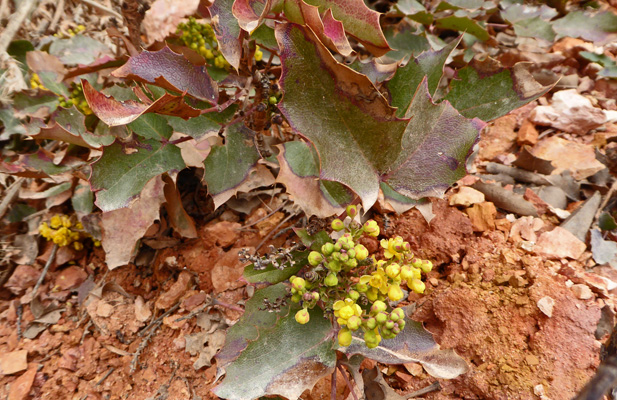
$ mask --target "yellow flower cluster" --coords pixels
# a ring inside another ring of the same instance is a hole
[[[40,80],[40,78],[37,73],[32,73],[30,80],[30,86],[32,89],[39,90],[48,90],[43,84]]]
[[[79,222],[74,224],[71,219],[71,218],[66,215],[60,214],[62,215],[55,215],[50,219],[49,224],[46,222],[41,223],[39,227],[39,233],[49,241],[52,241],[56,244],[61,247],[72,245],[74,249],[78,251],[83,249],[82,240],[91,236],[83,231],[83,225]],[[100,246],[100,241],[96,240],[93,240],[94,244],[96,247]]]
[[[70,97],[67,99],[62,96],[57,96],[61,107],[68,108],[74,105],[81,112],[85,115],[89,115],[93,114],[86,100],[84,95],[82,86],[74,83],[72,83],[71,86]]]
[[[188,47],[195,51],[205,58],[207,63],[221,69],[229,69],[230,66],[218,49],[218,43],[211,25],[198,23],[196,19],[192,17],[185,23],[180,23],[177,27],[177,32],[180,36],[180,40]]]
[[[61,38],[64,37],[72,37],[76,35],[85,31],[86,29],[87,28],[83,25],[81,24],[76,27],[77,28],[72,29],[68,28],[67,35],[63,35],[62,33],[56,33],[52,36]]]

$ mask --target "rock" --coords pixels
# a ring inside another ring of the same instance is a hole
[[[526,120],[519,129],[517,138],[517,142],[520,146],[527,145],[534,145],[537,143],[539,134],[534,124],[530,121]]]
[[[495,217],[497,213],[495,205],[491,202],[485,202],[478,204],[474,204],[473,207],[468,208],[466,211],[471,221],[473,230],[477,232],[483,232],[495,229]]]
[[[28,395],[31,389],[37,372],[37,368],[31,368],[23,374],[16,379],[11,385],[8,397],[8,400],[24,400],[30,397]]]
[[[543,313],[550,318],[551,316],[552,318],[553,307],[554,309],[555,302],[553,298],[549,296],[545,296],[543,297],[537,301],[537,305],[541,312]]]
[[[577,181],[593,175],[606,167],[596,159],[595,150],[592,145],[578,143],[566,140],[556,136],[552,136],[547,138],[542,139],[532,150],[534,156],[548,160],[550,160],[556,169],[552,173],[553,176],[561,173],[566,170],[570,170],[573,176]],[[567,157],[563,156],[567,153]]]
[[[524,357],[528,365],[533,366],[539,365],[540,362],[538,358],[534,355],[531,354]]]
[[[514,243],[524,240],[534,242],[537,240],[537,236],[535,232],[539,230],[543,227],[544,223],[542,219],[528,216],[518,218],[512,225],[510,231],[510,237]]]
[[[30,265],[18,265],[9,279],[4,286],[14,294],[19,295],[28,288],[34,286],[39,278],[40,274],[40,271],[34,267]]]
[[[486,160],[492,160],[496,157],[507,152],[516,143],[517,135],[515,129],[517,122],[515,115],[506,115],[495,120],[491,126],[486,131],[483,135],[483,140],[480,142],[479,157]]]
[[[179,275],[177,281],[172,285],[168,291],[160,295],[155,304],[156,308],[165,310],[170,308],[177,303],[180,299],[190,287],[192,283],[192,275],[187,271],[182,271]]]
[[[144,300],[141,296],[137,296],[135,300],[135,316],[138,321],[142,322],[146,322],[151,318],[152,314],[150,307],[146,304]]]
[[[483,193],[477,190],[466,186],[462,186],[458,191],[458,192],[452,195],[449,200],[449,204],[452,206],[457,206],[459,205],[463,206],[468,207],[474,204],[481,203],[485,201],[485,197]]]
[[[96,314],[101,317],[106,318],[110,317],[113,314],[114,308],[112,305],[103,300],[101,300],[98,304],[96,311]]]
[[[234,244],[238,239],[240,231],[238,230],[242,225],[236,222],[225,221],[221,221],[211,226],[208,226],[204,229],[204,233],[212,238],[218,246],[223,247],[228,247]]]
[[[556,227],[552,231],[541,234],[534,248],[536,254],[555,259],[566,258],[578,259],[582,255],[586,248],[585,243],[581,241],[568,231],[560,227]]]
[[[65,290],[77,288],[82,283],[87,279],[88,275],[85,270],[79,267],[75,266],[70,266],[59,273],[56,279],[55,284],[60,290]]]
[[[593,294],[591,290],[587,285],[583,284],[574,284],[571,288],[574,294],[578,299],[585,300],[591,299],[593,296]]]
[[[422,375],[423,371],[423,368],[421,364],[417,363],[407,363],[403,364],[406,370],[413,376],[418,376]]]
[[[13,374],[27,369],[27,350],[17,350],[0,355],[0,374],[7,375]]]
[[[241,282],[240,279],[243,275],[244,267],[243,268],[244,263],[239,262],[238,254],[241,248],[233,248],[222,256],[217,262],[213,268],[211,277],[213,286],[216,293],[220,293],[232,289],[238,288],[245,285],[245,282]],[[250,253],[254,252],[254,248],[249,248]]]
[[[553,95],[552,104],[549,106],[538,106],[530,113],[530,120],[538,125],[549,126],[568,132],[583,135],[605,123],[607,119],[605,114],[602,109],[594,107],[589,99],[579,94],[576,89],[569,89],[557,92]]]
[[[204,303],[207,299],[207,294],[204,292],[198,292],[183,300],[182,307],[187,310],[191,311],[199,306]]]

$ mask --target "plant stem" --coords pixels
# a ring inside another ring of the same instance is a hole
[[[332,374],[331,381],[331,400],[336,400],[336,377],[337,369],[335,368]],[[338,365],[338,360],[337,362],[337,367]]]
[[[32,298],[33,300],[36,296],[37,292],[39,288],[43,282],[46,275],[49,269],[55,258],[57,251],[59,247],[58,244],[54,244],[51,254],[45,265],[40,277],[39,278],[33,290],[32,294]]]

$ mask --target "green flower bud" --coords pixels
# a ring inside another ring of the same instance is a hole
[[[334,219],[331,224],[332,229],[337,232],[340,231],[345,228],[345,226],[342,220],[338,219]]]
[[[400,270],[400,278],[407,281],[413,279],[414,275],[414,274],[410,266],[406,265],[403,265]]]
[[[351,258],[345,262],[345,266],[350,267],[348,268],[353,268],[357,267],[358,263],[358,262],[355,258]]]
[[[386,304],[382,301],[378,300],[374,302],[371,308],[371,312],[376,314],[377,313],[385,311],[387,308]]]
[[[354,315],[347,320],[347,327],[351,330],[355,331],[356,330],[360,327],[362,321],[359,317]]]
[[[297,277],[292,283],[292,288],[298,291],[303,291],[301,290],[305,289],[306,283],[304,279],[302,278]]]
[[[324,255],[329,256],[333,253],[334,249],[334,245],[331,243],[324,243],[326,244],[322,245],[321,250]]]
[[[394,328],[395,322],[391,320],[387,320],[384,324],[384,327],[391,330],[392,329]]]
[[[400,266],[396,263],[393,263],[387,266],[385,271],[387,276],[391,278],[391,279],[395,279],[399,274],[401,270]]]
[[[335,273],[339,272],[341,269],[341,265],[339,261],[333,260],[327,264],[327,268],[331,271]]]
[[[355,258],[356,254],[356,253],[354,248],[350,248],[352,249],[349,249],[347,253],[350,258]]]
[[[352,299],[354,302],[358,300],[360,296],[360,295],[357,291],[353,290],[350,290],[348,294],[348,297]]]
[[[380,232],[379,227],[376,221],[372,220],[368,220],[363,226],[363,229],[365,233],[366,233],[370,236],[376,237],[378,236]]]
[[[364,339],[368,346],[369,343],[378,343],[377,340],[377,335],[374,330],[368,330],[370,331],[366,331],[364,335]]]
[[[397,323],[397,324],[402,331],[405,328],[406,322],[404,319],[400,319]]]
[[[397,301],[402,299],[404,295],[403,291],[402,290],[398,284],[393,284],[389,286],[388,294],[388,298],[392,301]]]
[[[411,282],[411,286],[408,285],[414,292],[419,293],[424,293],[425,288],[425,284],[419,279],[413,279]]]
[[[364,246],[361,244],[359,244],[354,247],[355,253],[355,257],[358,261],[362,261],[366,259],[367,258],[369,254],[368,249]]]
[[[365,322],[365,326],[369,329],[372,330],[377,326],[377,322],[375,318],[370,318]]]
[[[295,303],[299,303],[302,298],[303,297],[299,294],[293,294],[291,297],[291,301]]]
[[[316,251],[311,251],[309,255],[308,256],[308,260],[310,265],[315,266],[319,265],[323,260],[323,255]]]
[[[338,336],[338,342],[340,346],[345,347],[349,346],[351,344],[352,340],[352,335],[349,329],[344,328],[339,331]]]
[[[424,273],[427,273],[431,271],[433,267],[433,265],[431,261],[429,260],[424,260],[422,263],[422,265],[420,267]]]
[[[376,315],[375,319],[377,323],[377,324],[382,325],[388,320],[388,316],[386,313],[382,312],[381,312]]]
[[[405,313],[403,309],[401,308],[395,308],[391,313],[391,319],[395,321],[403,320],[405,317]]]
[[[383,327],[381,330],[381,334],[385,339],[391,338],[392,333],[390,329]]]
[[[417,258],[414,258],[412,261],[412,266],[415,268],[421,268],[422,264],[423,263],[421,259]]]
[[[397,335],[401,330],[399,325],[395,323],[393,328],[392,329],[393,334]]]
[[[309,322],[310,318],[310,316],[307,309],[305,308],[304,308],[300,310],[295,314],[295,319],[298,323],[303,324],[305,324]]]
[[[311,294],[314,301],[318,301],[320,298],[320,296],[318,292],[312,292]]]
[[[269,101],[270,104],[273,105],[277,104],[278,101],[276,97],[275,96],[271,96],[268,101]]]
[[[352,219],[358,214],[357,207],[356,205],[348,205],[346,208],[346,212],[348,216]]]
[[[349,260],[349,256],[346,252],[344,253],[341,252],[339,256],[339,260],[342,262],[345,262]]]
[[[337,276],[333,273],[329,273],[324,280],[324,285],[332,287],[338,285],[338,280]]]
[[[368,285],[360,283],[357,283],[355,287],[357,291],[361,293],[365,293],[368,289]]]

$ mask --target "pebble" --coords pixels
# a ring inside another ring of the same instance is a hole
[[[575,296],[579,299],[584,300],[590,299],[594,296],[591,290],[587,285],[581,284],[574,284],[571,288]]]

